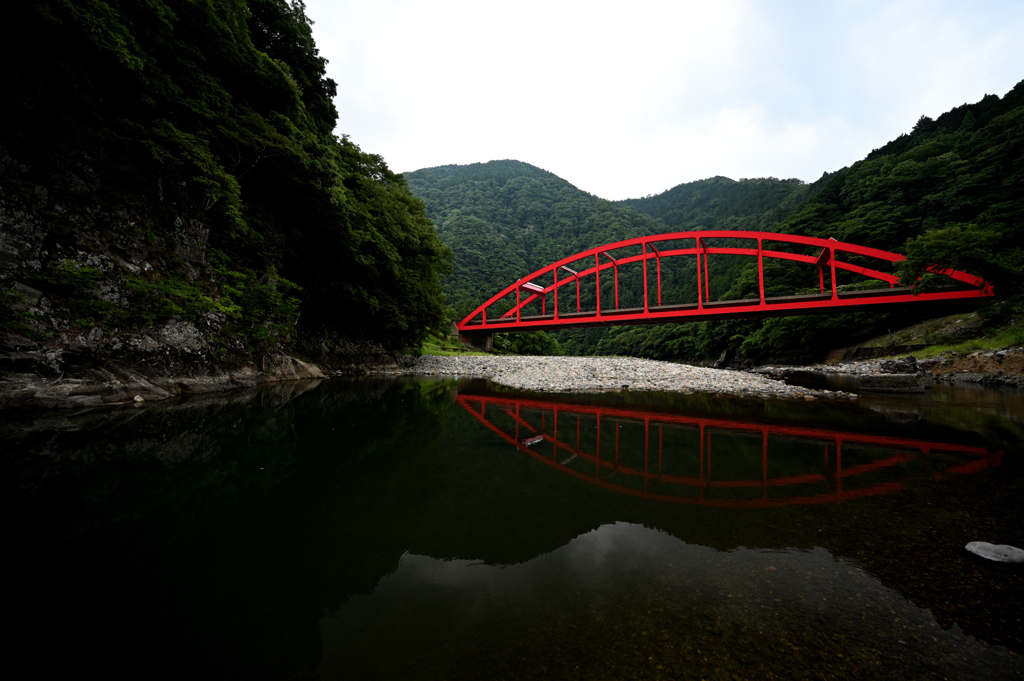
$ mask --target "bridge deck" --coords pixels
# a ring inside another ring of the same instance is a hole
[[[645,314],[643,307],[630,307],[614,309],[602,309],[600,315],[594,309],[568,312],[560,312],[556,317],[553,313],[543,314],[520,315],[519,322],[552,322],[569,321],[593,318],[608,318],[609,324],[614,324],[614,317]],[[837,291],[837,299],[842,300],[899,297],[913,294],[910,288],[903,287]],[[826,293],[765,297],[766,306],[832,301],[832,293]],[[748,298],[703,302],[703,310],[760,307],[760,298]],[[648,313],[687,313],[691,316],[700,309],[697,302],[652,306],[648,308]],[[514,317],[488,320],[487,327],[516,322]],[[464,326],[484,326],[481,319],[464,322]],[[942,291],[957,291],[966,290],[961,287],[943,287]],[[770,311],[766,311],[766,316],[770,316]]]

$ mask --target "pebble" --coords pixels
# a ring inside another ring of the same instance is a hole
[[[762,398],[802,399],[809,401],[820,399],[856,399],[856,395],[839,391],[816,390],[790,385],[772,378],[740,371],[700,367],[638,358],[517,356],[422,356],[409,366],[381,368],[373,372],[380,374],[424,374],[485,377],[501,385],[516,389],[541,392],[661,391],[666,392],[718,394]]]

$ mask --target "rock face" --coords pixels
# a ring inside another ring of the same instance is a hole
[[[772,376],[784,376],[793,371],[807,372],[828,375],[840,374],[858,378],[860,388],[882,392],[920,392],[936,381],[975,383],[996,386],[1013,386],[1024,389],[1024,346],[1008,346],[1004,348],[987,351],[980,350],[964,354],[951,351],[932,358],[918,360],[912,356],[883,360],[870,360],[795,367],[779,366],[764,366],[751,370],[756,373]]]
[[[252,386],[263,382],[325,377],[322,369],[309,362],[311,357],[333,373],[364,373],[369,366],[395,363],[381,348],[355,344],[335,335],[309,334],[298,347],[271,327],[257,348],[247,347],[243,335],[216,303],[221,275],[208,259],[209,228],[202,208],[159,199],[153,202],[100,200],[112,192],[87,165],[88,160],[69,162],[62,175],[39,175],[16,161],[0,145],[0,408],[11,406],[77,407],[142,399],[147,402],[186,392],[206,392]]]
[[[160,401],[182,393],[204,393],[252,387],[268,382],[326,378],[324,372],[315,365],[287,355],[274,355],[266,357],[263,362],[265,368],[258,368],[249,363],[217,363],[203,356],[185,356],[159,352],[132,352],[119,355],[115,361],[107,361],[92,353],[63,353],[60,358],[47,361],[40,350],[6,354],[7,359],[16,354],[26,371],[4,371],[0,376],[0,408],[22,406],[60,408],[97,406],[106,404]]]
[[[1024,550],[1008,545],[996,545],[986,542],[977,542],[969,542],[965,547],[967,551],[986,559],[998,562],[1011,563],[1024,563]]]
[[[326,377],[319,367],[287,355],[279,355],[272,358],[269,364],[265,362],[264,370],[268,376],[276,377],[281,380],[321,379]]]
[[[976,351],[966,354],[948,353],[932,360],[925,360],[930,363],[926,368],[935,378],[950,381],[1012,386],[1024,389],[1024,348],[1018,345],[990,351]]]
[[[381,346],[371,343],[356,343],[339,335],[336,331],[321,329],[313,332],[304,332],[299,339],[297,350],[305,356],[315,358],[319,366],[333,374],[364,374],[378,366],[391,367],[396,365],[396,357],[386,351]]]
[[[912,374],[923,373],[919,368],[916,358],[912,356],[907,356],[903,357],[882,361],[879,368],[882,373],[889,374]]]
[[[252,359],[239,344],[235,352],[225,352],[211,340],[219,326],[215,317],[201,327],[183,320],[171,320],[144,333],[103,334],[99,329],[69,341],[64,347],[52,342],[39,342],[14,334],[0,332],[0,407],[84,407],[139,401],[151,402],[186,393],[205,393],[253,387],[270,382],[326,378],[335,375],[364,374],[382,368],[397,368],[396,360],[377,347],[335,340],[323,342],[329,354],[316,356],[317,364],[282,351],[265,353]],[[315,351],[320,347],[314,343],[312,347],[302,349]]]
[[[37,339],[52,337],[54,346],[64,350],[90,348],[104,335],[120,335],[119,326],[139,328],[161,317],[166,321],[166,312],[148,318],[138,301],[206,294],[212,274],[206,251],[209,228],[200,209],[157,202],[152,205],[126,199],[118,207],[100,199],[112,193],[88,166],[70,164],[62,176],[38,176],[15,160],[0,146],[0,328]],[[153,331],[169,335],[160,340],[176,348],[187,343],[186,335],[197,335],[179,322]],[[190,314],[193,324],[203,327],[217,320]]]
[[[323,378],[324,374],[317,366],[284,354],[273,354],[264,358],[259,368],[246,358],[226,357],[218,359],[209,351],[208,336],[191,325],[171,322],[150,335],[110,338],[97,337],[93,334],[83,340],[80,347],[52,348],[13,334],[0,334],[0,408],[18,406],[57,407],[84,407],[136,401],[159,401],[180,393],[203,393],[253,386],[270,381]]]

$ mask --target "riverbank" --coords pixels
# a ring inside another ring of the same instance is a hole
[[[674,363],[634,358],[593,357],[505,356],[466,357],[462,356],[422,356],[408,366],[373,369],[371,373],[386,375],[405,374],[418,374],[485,377],[500,385],[526,391],[551,392],[654,391],[739,396],[743,397],[816,400],[821,399],[856,399],[855,395],[843,391],[817,390],[789,385],[773,378],[735,370],[706,368]]]
[[[290,354],[283,348],[252,356],[240,345],[229,350],[212,343],[210,330],[179,322],[154,329],[148,334],[127,334],[82,338],[65,343],[39,342],[14,334],[0,333],[0,409],[15,407],[80,408],[127,403],[160,401],[182,394],[198,394],[251,388],[273,382],[325,378],[342,375],[364,374],[374,367],[394,365],[394,359],[379,347],[352,343],[336,337],[310,336],[303,345],[303,360]]]
[[[601,357],[466,356],[425,356],[397,365],[389,356],[363,348],[347,348],[335,338],[319,345],[337,350],[333,356],[320,347],[321,361],[311,362],[278,352],[259,358],[221,356],[215,359],[209,348],[190,336],[191,343],[175,342],[176,336],[163,334],[158,342],[147,336],[126,352],[112,353],[99,342],[73,350],[49,348],[19,336],[0,334],[0,407],[78,408],[144,401],[159,401],[181,394],[195,394],[249,388],[272,382],[358,374],[394,375],[413,374],[484,377],[512,389],[551,393],[628,391],[698,393],[768,399],[857,399],[855,394],[841,390],[816,389],[786,384],[785,380],[792,372],[888,379],[875,388],[890,392],[905,377],[922,379],[902,392],[920,392],[929,381],[963,382],[1024,388],[1024,347],[929,358],[880,359],[797,367],[765,366],[745,371],[704,367],[635,358]]]
[[[810,373],[822,375],[843,375],[866,379],[893,378],[900,376],[916,376],[927,380],[954,383],[970,383],[996,386],[1024,388],[1024,347],[1013,346],[994,350],[979,350],[968,353],[947,352],[934,357],[919,358],[913,355],[900,357],[820,364],[808,366],[794,366],[772,365],[751,369],[753,373],[770,377],[784,377],[793,372]]]

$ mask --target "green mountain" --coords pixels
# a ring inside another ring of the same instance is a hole
[[[828,238],[904,253],[909,259],[898,271],[904,285],[928,287],[935,279],[925,271],[930,262],[975,273],[995,283],[997,294],[1002,300],[1019,298],[1024,275],[1024,88],[1022,81],[1002,98],[990,94],[977,103],[959,106],[934,120],[922,116],[912,131],[870,153],[865,159],[822,178],[796,210],[773,223],[764,220],[767,230]],[[906,313],[868,313],[613,329],[597,348],[598,353],[639,355],[666,358],[708,359],[728,350],[755,360],[793,356],[812,357],[906,323]],[[756,293],[756,264],[747,262],[728,271],[729,289],[715,298],[745,297]],[[766,275],[781,292],[805,286],[800,268],[773,262]],[[679,214],[679,206],[689,207],[687,200],[668,206],[649,203],[652,214]],[[998,307],[987,311],[998,316]]]
[[[405,174],[410,190],[426,204],[428,216],[436,223],[441,240],[454,252],[453,274],[443,282],[453,319],[461,319],[481,303],[517,279],[560,258],[599,245],[644,235],[695,229],[763,229],[791,211],[820,187],[795,180],[762,179],[735,181],[722,177],[682,185],[655,197],[619,202],[605,201],[580,190],[551,173],[522,162],[506,160],[463,166],[441,166]],[[555,335],[567,351],[577,354],[593,354],[608,335],[608,329],[562,330]],[[696,297],[696,286],[670,283],[694,280],[675,263],[665,262],[665,294],[674,298]],[[721,260],[714,265],[715,287],[732,275],[733,265]],[[622,275],[622,291],[641,291],[638,272]],[[641,348],[629,348],[625,354],[643,353]]]
[[[828,179],[827,173],[816,183],[809,185],[798,179],[780,180],[773,178],[734,180],[720,176],[679,185],[660,194],[638,199],[629,199],[617,202],[661,220],[674,231],[685,231],[701,229],[740,230],[759,230],[768,229],[820,189]]]
[[[504,160],[461,166],[445,166],[420,170],[405,174],[410,191],[426,203],[428,217],[436,224],[439,237],[454,253],[453,273],[444,282],[444,291],[455,318],[459,320],[488,298],[520,278],[558,259],[600,244],[666,231],[664,224],[630,208],[592,196],[549,172],[518,161]]]
[[[775,231],[836,239],[906,254],[909,260],[897,271],[907,285],[928,287],[934,280],[925,268],[932,262],[976,273],[995,283],[998,296],[1016,299],[1024,277],[1024,81],[1002,98],[991,95],[974,104],[965,104],[933,120],[923,116],[911,132],[870,153],[864,160],[807,184],[798,180],[714,178],[680,185],[658,195],[612,203],[602,201],[537,168],[514,161],[426,169],[407,174],[410,190],[424,201],[442,239],[455,253],[454,274],[443,283],[457,318],[517,278],[556,259],[595,245],[644,234],[703,229]],[[667,359],[710,359],[728,351],[756,360],[797,355],[813,357],[905,320],[905,313],[872,313],[713,322],[558,332],[557,337],[569,352],[634,355]],[[741,257],[718,257],[710,265],[711,298],[728,299],[757,295],[756,264]],[[694,263],[666,261],[663,273],[665,300],[696,300]],[[772,261],[766,273],[773,295],[807,288],[800,266]],[[840,276],[840,285],[853,284]]]

